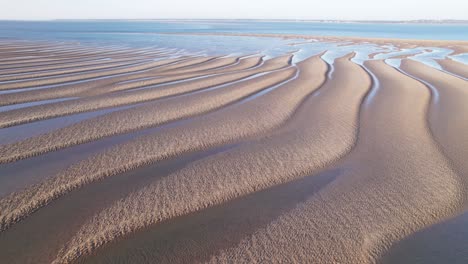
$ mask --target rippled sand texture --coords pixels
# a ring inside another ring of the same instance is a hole
[[[94,47],[68,43],[42,43],[2,41],[0,50],[0,262],[17,263],[187,262],[238,263],[376,263],[400,241],[416,232],[464,213],[467,208],[468,166],[468,65],[448,58],[433,58],[440,68],[435,68],[409,56],[400,56],[399,44],[370,48],[366,54],[362,45],[335,40],[336,47],[297,61],[293,53],[266,58],[259,54],[204,56],[167,48]],[[205,225],[197,236],[183,228],[192,221]],[[135,241],[135,246],[149,240],[144,250],[135,251],[125,241]],[[212,245],[205,237],[222,237],[219,244]],[[225,238],[217,226],[227,222]],[[183,241],[184,231],[194,242]],[[168,236],[158,236],[158,231],[170,232]],[[164,244],[173,245],[174,250],[163,249]],[[153,257],[148,252],[171,255]],[[313,183],[316,178],[327,183]],[[235,212],[235,222],[228,219]],[[391,63],[381,57],[393,59]]]

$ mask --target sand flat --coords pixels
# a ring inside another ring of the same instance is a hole
[[[259,57],[241,59],[239,63],[225,67],[215,68],[207,72],[196,72],[196,68],[193,72],[180,75],[166,75],[153,78],[156,74],[169,68],[172,69],[182,68],[194,64],[190,58],[168,59],[160,60],[156,67],[135,72],[130,71],[126,73],[116,76],[105,76],[101,79],[95,80],[85,80],[79,83],[60,86],[27,91],[9,94],[0,94],[0,97],[9,104],[19,103],[27,101],[32,101],[75,96],[86,97],[109,93],[110,92],[145,87],[145,85],[159,85],[192,78],[203,77],[209,74],[219,74],[231,71],[245,70],[258,65],[259,61]],[[151,82],[143,81],[151,76]]]
[[[391,68],[380,61],[365,63],[379,80],[379,87],[370,103],[365,105],[361,115],[359,139],[353,151],[335,169],[343,169],[343,174],[289,214],[285,215],[242,242],[236,247],[224,251],[212,259],[212,262],[259,262],[267,260],[284,261],[291,259],[298,261],[329,263],[374,263],[390,244],[410,233],[455,213],[460,208],[463,192],[460,186],[458,175],[452,170],[448,161],[438,149],[431,136],[425,121],[426,108],[429,102],[429,91],[421,84]],[[290,251],[296,252],[292,257]]]
[[[319,87],[325,77],[325,64],[315,58],[302,64],[304,71],[311,74],[294,80],[267,94],[249,102],[219,111],[201,118],[195,122],[184,125],[183,129],[177,128],[168,129],[153,135],[149,135],[106,151],[97,156],[78,163],[50,179],[48,183],[45,182],[0,200],[0,206],[2,210],[2,225],[7,226],[18,220],[20,215],[31,212],[49,201],[86,183],[156,161],[187,152],[233,141],[244,137],[251,136],[276,127],[284,123],[301,103],[306,96]],[[30,201],[26,196],[35,197],[39,200]],[[321,67],[321,71],[315,72],[317,66]],[[95,172],[82,174],[83,170]],[[266,119],[262,118],[267,115],[271,118]],[[276,102],[283,101],[281,106]],[[127,158],[130,163],[122,160]],[[314,75],[316,79],[309,79]],[[277,107],[271,109],[272,105]]]
[[[468,95],[464,55],[454,58],[467,50],[466,42],[403,40],[276,35],[276,46],[264,50],[226,54],[153,47],[88,46],[76,43],[62,43],[0,41],[0,184],[0,262],[17,263],[178,263],[197,262],[230,263],[262,262],[379,263],[417,243],[421,233],[436,237],[437,228],[455,222],[467,212],[468,138]],[[456,235],[458,226],[449,225],[448,237]],[[265,40],[273,35],[253,34],[249,38],[261,37]],[[406,253],[399,260],[404,261],[416,256]]]
[[[80,241],[91,241],[95,244],[100,245],[119,235],[119,230],[135,230],[151,223],[155,223],[179,215],[224,202],[227,200],[285,182],[317,170],[336,160],[350,149],[355,138],[357,116],[362,98],[370,87],[370,79],[361,68],[349,61],[349,56],[337,61],[333,79],[322,87],[320,95],[314,96],[305,102],[287,125],[266,139],[201,161],[134,194],[92,219],[96,222],[88,223],[70,244],[70,248],[65,251],[65,259],[88,252],[89,245],[80,245]],[[333,111],[325,112],[332,105],[339,105]],[[208,171],[217,172],[208,174],[213,178],[206,177]],[[116,220],[116,211],[122,220]],[[107,224],[107,219],[113,219],[111,224]],[[85,252],[75,252],[78,248]],[[291,167],[295,168],[292,172]]]
[[[468,165],[465,161],[468,156],[468,107],[467,103],[468,97],[468,81],[453,76],[420,63],[409,60],[402,61],[401,69],[412,76],[424,81],[431,85],[433,90],[433,97],[432,104],[429,111],[429,122],[432,134],[442,150],[458,172],[465,184],[468,183]]]
[[[176,63],[182,62],[186,60],[186,58],[179,58],[177,59],[167,59],[159,60],[155,67],[146,70],[138,71],[135,73],[131,71],[118,76],[105,76],[100,79],[94,80],[83,80],[76,83],[56,85],[50,85],[35,87],[2,91],[0,94],[4,105],[35,101],[74,96],[87,96],[86,91],[94,89],[97,87],[104,87],[126,79],[130,76],[142,74],[148,71]]]
[[[165,85],[156,89],[140,90],[131,93],[117,94],[111,94],[108,96],[94,97],[86,98],[82,100],[74,100],[66,102],[36,106],[25,109],[21,109],[8,111],[0,118],[0,127],[5,127],[58,116],[88,111],[107,107],[116,106],[152,100],[164,97],[196,91],[201,89],[236,81],[261,73],[279,69],[287,66],[287,63],[290,59],[288,55],[270,60],[262,67],[238,72],[231,73],[228,68],[217,71],[215,76],[191,80],[185,82]],[[134,83],[125,83],[120,86],[112,88],[112,91],[118,90],[135,88]],[[148,81],[153,85],[155,82],[144,80],[137,85],[148,85]],[[157,79],[155,83],[163,83],[166,81]],[[188,78],[193,77],[191,74]],[[102,90],[107,90],[103,87]]]
[[[0,81],[11,81],[21,79],[32,79],[36,78],[67,74],[81,72],[85,72],[99,70],[116,67],[125,67],[131,65],[134,59],[128,59],[126,60],[111,61],[108,63],[101,63],[97,64],[95,63],[88,66],[63,70],[64,66],[60,67],[60,69],[55,71],[43,71],[44,69],[37,69],[38,71],[42,71],[44,72],[34,73],[22,74],[18,74],[1,77]],[[2,75],[7,73],[3,72],[2,71]]]
[[[103,137],[127,132],[139,129],[159,125],[171,121],[197,115],[211,111],[237,101],[245,97],[260,91],[269,87],[286,81],[294,76],[296,71],[293,69],[286,69],[279,72],[272,73],[256,78],[203,93],[199,93],[192,95],[188,95],[183,98],[171,98],[170,99],[147,104],[126,110],[120,111],[93,119],[88,120],[49,133],[7,146],[1,146],[0,151],[9,155],[23,158],[85,142],[98,139]],[[89,131],[89,133],[81,133],[81,131]],[[155,115],[155,109],[157,109],[157,115]],[[118,129],[114,128],[117,124]],[[22,151],[21,155],[18,151]]]

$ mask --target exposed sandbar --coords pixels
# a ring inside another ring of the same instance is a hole
[[[288,120],[308,95],[320,86],[325,79],[326,65],[317,56],[299,64],[299,70],[303,73],[298,78],[262,96],[241,105],[235,105],[202,117],[197,120],[176,128],[163,130],[156,134],[146,136],[108,150],[74,165],[48,180],[0,200],[0,219],[3,230],[54,199],[91,182],[153,162],[189,152],[231,142],[268,131],[279,126]]]
[[[400,73],[380,61],[366,62],[367,67],[376,75],[379,81],[379,87],[366,103],[363,108],[357,145],[347,158],[336,167],[330,168],[344,171],[335,180],[290,213],[283,216],[233,248],[224,251],[212,259],[212,262],[260,262],[268,260],[278,262],[286,261],[332,263],[375,263],[382,254],[394,243],[415,231],[454,214],[459,210],[464,192],[460,187],[459,178],[444,155],[440,152],[427,126],[426,114],[431,92],[420,83]]]

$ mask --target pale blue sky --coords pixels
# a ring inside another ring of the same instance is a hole
[[[385,1],[373,0],[324,0],[320,1],[306,0],[0,0],[0,19],[16,19],[31,20],[54,19],[156,19],[169,18],[246,18],[269,19],[320,19],[363,20],[397,20],[420,19],[463,19],[468,20],[468,0],[391,0]]]

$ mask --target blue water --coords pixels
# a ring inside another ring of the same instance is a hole
[[[329,23],[307,22],[272,22],[250,21],[174,21],[170,22],[154,21],[63,21],[32,22],[0,21],[0,34],[3,38],[8,37],[16,38],[63,39],[101,39],[105,38],[109,40],[117,39],[130,40],[134,38],[141,39],[141,35],[146,35],[142,38],[151,38],[148,34],[173,32],[192,33],[260,33],[289,34],[302,34],[324,36],[348,36],[419,39],[460,40],[468,40],[468,24],[409,24],[361,23]],[[130,32],[133,36],[121,36]]]

